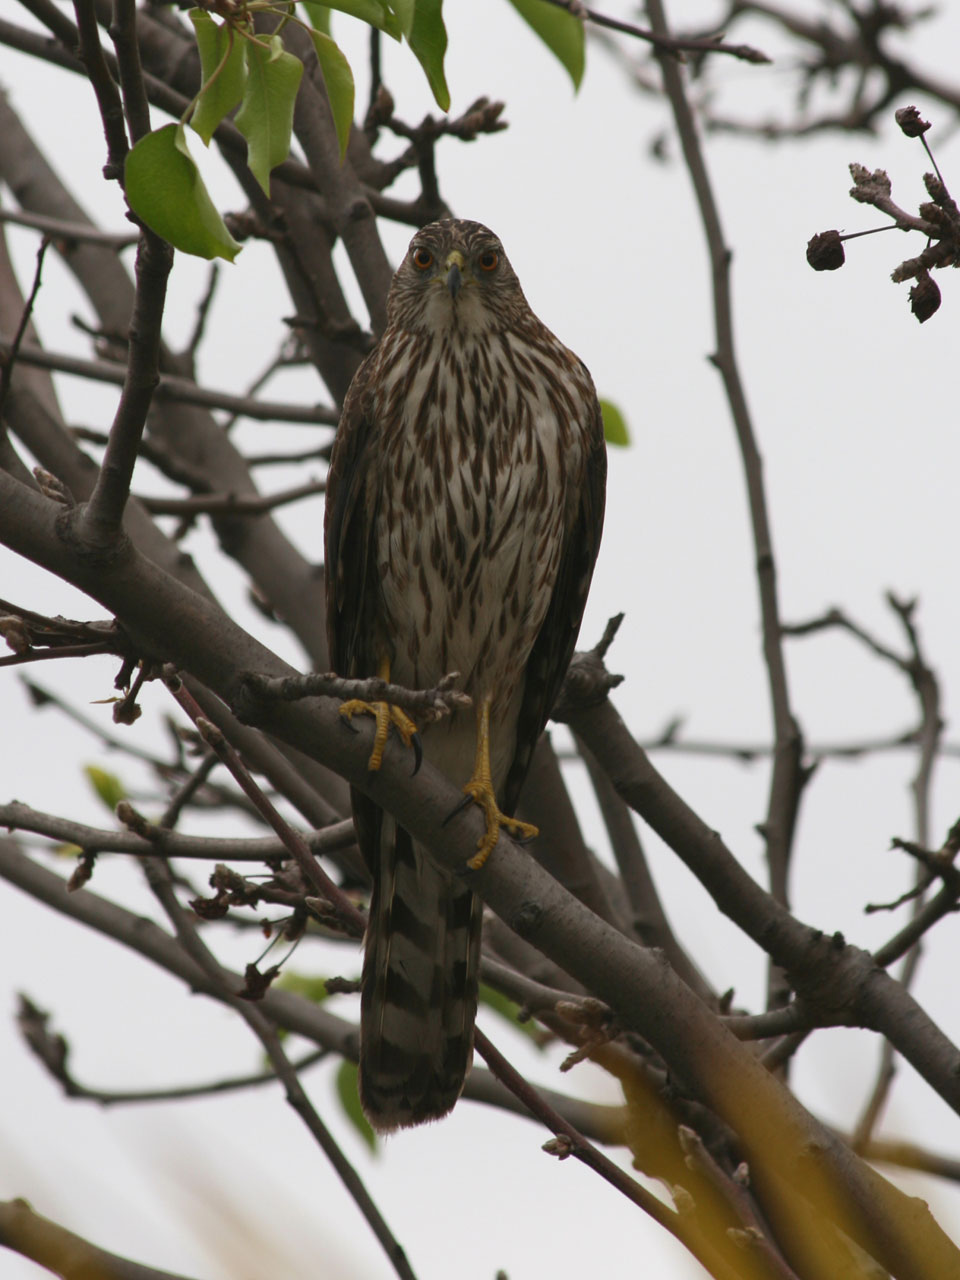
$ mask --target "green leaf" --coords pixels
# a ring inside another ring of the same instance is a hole
[[[289,155],[295,99],[304,67],[298,58],[284,50],[280,36],[270,37],[268,46],[245,40],[248,76],[241,106],[234,122],[247,139],[249,168],[265,193],[269,196],[269,175],[273,168]]]
[[[343,1060],[337,1070],[336,1081],[337,1094],[347,1117],[373,1153],[376,1152],[378,1144],[376,1135],[363,1112],[360,1102],[358,1086],[358,1067],[348,1060]]]
[[[620,409],[610,401],[600,399],[600,405],[602,414],[604,435],[606,442],[611,445],[620,446],[628,446],[630,442],[630,436],[626,421]]]
[[[312,29],[310,33],[318,57],[337,133],[341,160],[345,154],[349,140],[354,108],[354,80],[349,63],[336,43],[330,37]]]
[[[204,258],[223,257],[232,262],[242,246],[231,236],[212,202],[186,145],[183,125],[169,124],[144,136],[128,154],[125,167],[125,184],[127,197],[134,212],[154,231],[177,249]]]
[[[575,89],[579,88],[585,69],[585,41],[583,21],[565,10],[543,0],[510,0],[511,4],[562,64],[569,74]]]
[[[330,9],[328,5],[319,3],[314,0],[301,0],[301,4],[309,24],[313,29],[327,35],[330,35]]]
[[[329,4],[321,4],[313,0],[301,0],[314,28],[329,35],[329,10],[334,9],[359,19],[383,31],[398,41],[402,33],[400,22],[388,3],[383,0],[329,0]]]
[[[314,1004],[319,1004],[325,1001],[329,996],[325,978],[288,970],[284,970],[273,984],[274,989],[283,989],[303,996]]]
[[[517,1004],[502,993],[485,984],[481,983],[479,987],[478,998],[480,1004],[487,1007],[510,1023],[514,1027],[529,1036],[537,1048],[542,1048],[539,1031],[536,1025],[532,1020],[520,1021],[518,1016],[520,1008]]]
[[[190,123],[207,145],[217,126],[241,101],[246,77],[246,67],[242,40],[233,36],[228,24],[217,25],[206,11],[192,8],[188,13],[194,25],[201,62],[201,75],[202,87]]]
[[[399,21],[403,35],[409,39],[414,23],[417,0],[392,0],[392,7]]]
[[[442,0],[415,0],[412,22],[408,25],[407,6],[399,3],[395,6],[411,48],[423,68],[435,100],[443,111],[448,111],[450,104],[450,94],[445,80],[443,64],[447,45],[447,35],[442,15]]]
[[[119,803],[127,798],[127,793],[123,784],[117,776],[95,765],[85,765],[84,772],[96,795],[112,814]]]

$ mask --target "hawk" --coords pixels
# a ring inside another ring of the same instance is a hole
[[[456,670],[473,705],[423,729],[422,754],[484,811],[487,828],[469,865],[479,868],[497,842],[500,828],[524,839],[537,829],[512,817],[532,755],[573,652],[596,558],[603,520],[606,459],[600,407],[588,368],[534,316],[498,237],[476,221],[442,220],[417,232],[390,288],[384,334],[360,367],[347,393],[327,477],[325,524],[328,635],[334,669],[349,678],[377,675],[411,688],[432,688],[444,674]],[[462,880],[437,867],[391,816],[355,789],[352,798],[358,840],[373,881],[362,981],[359,1085],[363,1107],[374,1129],[385,1132],[443,1116],[457,1101],[471,1060],[478,985],[482,903]],[[408,745],[417,728],[398,707],[350,701],[341,706],[342,715],[371,712],[378,723],[369,768],[377,770],[392,723]]]

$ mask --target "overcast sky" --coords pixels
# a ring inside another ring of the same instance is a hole
[[[666,164],[650,159],[650,143],[670,125],[664,105],[636,94],[602,49],[592,48],[581,93],[503,2],[477,6],[448,0],[448,77],[456,113],[481,94],[506,100],[509,131],[468,145],[445,139],[438,150],[442,192],[457,214],[486,222],[500,235],[534,310],[590,367],[601,394],[622,407],[633,445],[611,453],[606,534],[581,638],[592,645],[612,612],[627,614],[608,664],[627,676],[615,700],[638,738],[654,736],[677,714],[690,738],[756,744],[770,731],[741,467],[712,351],[706,253],[686,173],[668,136]],[[960,684],[956,495],[960,463],[956,384],[960,283],[941,272],[942,310],[921,329],[889,271],[923,246],[895,232],[852,242],[843,271],[815,275],[803,259],[806,239],[822,229],[865,230],[883,219],[848,198],[850,161],[887,169],[905,208],[924,198],[922,149],[892,126],[873,139],[825,136],[780,147],[715,137],[707,153],[733,258],[738,351],[765,466],[784,618],[799,621],[838,603],[892,646],[904,647],[884,591],[919,597],[916,619],[952,722]],[[237,1098],[107,1112],[61,1098],[16,1039],[12,991],[27,990],[72,1040],[77,1077],[101,1087],[164,1086],[257,1069],[260,1049],[232,1015],[0,884],[0,971],[9,994],[0,1005],[0,1062],[8,1103],[0,1117],[0,1195],[26,1195],[37,1209],[105,1246],[153,1265],[211,1278],[392,1275],[350,1200],[274,1087]],[[315,1068],[306,1082],[423,1279],[566,1276],[625,1266],[652,1277],[703,1274],[677,1246],[582,1167],[542,1155],[540,1129],[467,1103],[443,1124],[394,1138],[374,1160],[336,1114],[332,1064]],[[792,889],[797,915],[868,948],[885,941],[902,919],[861,911],[904,890],[914,870],[888,843],[913,833],[908,786],[914,761],[905,751],[862,764],[825,763],[805,796]],[[787,654],[794,703],[809,744],[864,739],[909,729],[917,717],[905,680],[843,636],[791,641]],[[102,181],[103,142],[88,86],[3,49],[0,77],[35,136],[65,162],[80,201],[109,228],[125,229],[119,192]],[[3,795],[103,824],[75,763],[99,760],[95,741],[51,712],[30,715],[15,672],[0,672],[0,705],[17,719],[6,737]],[[223,271],[199,374],[208,385],[238,392],[273,355],[291,307],[256,244]],[[755,947],[727,923],[670,852],[644,835],[678,933],[719,990],[735,986],[739,1003],[758,1009],[766,970]],[[766,769],[659,754],[658,767],[760,878]],[[850,1126],[871,1083],[879,1045],[864,1032],[820,1032],[795,1061],[800,1098],[827,1122]],[[957,1155],[960,1121],[902,1066],[881,1131]],[[726,60],[713,75],[732,114],[788,116],[793,64],[784,56],[767,68]],[[956,1042],[957,919],[949,918],[929,938],[916,994]],[[90,310],[51,255],[35,318],[50,347],[89,355],[86,341],[64,318]],[[81,666],[47,662],[29,673],[108,725],[113,664],[96,660]],[[99,616],[77,593],[0,555],[0,594],[48,613]],[[509,1029],[481,1018],[498,1043],[545,1084],[616,1101],[612,1084],[588,1064],[563,1077]],[[303,657],[244,605],[244,584],[200,532],[188,543],[240,619],[296,663]],[[928,70],[956,74],[960,15],[955,5],[912,38],[905,50]],[[208,269],[178,255],[165,331],[172,346],[189,334]],[[385,45],[385,70],[401,116],[413,122],[434,106],[409,51]],[[57,382],[70,422],[108,426],[116,392],[65,378]],[[915,99],[935,125],[928,137],[948,185],[960,186],[960,150],[944,108]],[[960,767],[954,758],[938,766],[932,828],[937,843],[960,812]],[[321,499],[286,508],[278,518],[310,558],[321,559]],[[920,1178],[901,1181],[926,1198],[953,1237],[960,1235],[960,1193]],[[99,866],[94,888],[148,911],[135,869]],[[315,439],[309,429],[251,425],[242,438],[262,450]],[[306,370],[272,383],[270,396],[317,401],[326,395]],[[165,696],[151,685],[137,735],[160,748]],[[579,771],[570,771],[589,837],[606,857],[605,840]],[[364,102],[365,48],[344,19],[333,28],[354,61]],[[355,972],[357,960],[300,951],[297,967]],[[9,236],[28,283],[37,238],[14,230]],[[239,208],[237,191],[211,160],[211,181],[222,208]],[[251,958],[249,939],[226,938],[223,956],[238,968]],[[107,761],[135,792],[148,775],[116,756]],[[14,1280],[41,1274],[32,1264],[4,1255],[0,1272]],[[385,227],[389,253],[399,261],[409,231]],[[759,24],[752,41],[777,54],[784,43]],[[163,482],[146,472],[138,491],[163,491]],[[605,11],[629,18],[632,6],[611,0]]]

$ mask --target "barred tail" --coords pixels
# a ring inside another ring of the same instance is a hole
[[[359,1087],[364,1110],[374,1129],[385,1132],[443,1117],[457,1102],[471,1061],[477,998],[482,906],[479,899],[453,877],[435,867],[405,831],[383,813],[363,966]]]

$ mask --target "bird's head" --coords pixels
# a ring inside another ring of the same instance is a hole
[[[477,222],[448,219],[427,225],[414,236],[405,257],[394,278],[388,300],[388,322],[409,330],[458,331],[471,335],[508,327],[529,310],[520,285],[499,240],[488,228]]]

